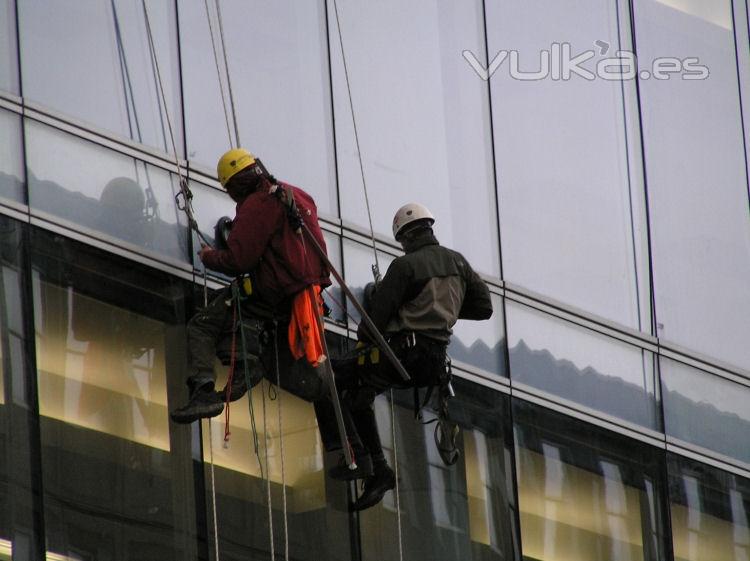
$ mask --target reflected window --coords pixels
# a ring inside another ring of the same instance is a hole
[[[512,482],[512,457],[508,398],[502,394],[457,378],[454,382],[456,397],[449,402],[449,418],[460,426],[458,441],[460,457],[457,463],[450,467],[444,465],[437,451],[433,436],[434,424],[424,425],[414,420],[411,391],[395,392],[396,400],[394,414],[396,426],[394,444],[390,405],[386,394],[378,397],[375,404],[380,436],[388,463],[393,466],[398,461],[400,512],[404,559],[415,560],[505,560],[516,559],[515,501]],[[359,514],[363,559],[398,559],[398,517],[395,491],[387,492],[382,503]],[[425,421],[433,420],[436,413],[429,407],[424,410]]]
[[[168,172],[30,120],[26,124],[26,142],[30,206],[75,229],[93,230],[97,236],[136,251],[145,251],[183,263],[187,257],[187,238],[186,217],[176,208],[174,197],[179,190],[178,178]]]
[[[321,215],[338,216],[332,123],[324,2],[316,1],[292,5],[281,3],[254,3],[250,9],[245,1],[231,0],[221,2],[221,12],[231,84],[242,145],[261,158],[266,166],[277,178],[303,188],[314,197]],[[212,5],[208,21],[204,2],[179,0],[179,7],[188,153],[188,157],[213,170],[220,155],[235,143],[228,87],[224,73],[217,14]],[[209,25],[213,26],[222,75],[223,100],[213,52]],[[225,117],[223,102],[229,113]]]
[[[180,96],[175,6],[168,2],[143,2],[136,0],[114,0],[110,2],[91,2],[84,0],[72,0],[61,3],[19,2],[23,91],[25,97],[129,139],[173,153],[168,131],[167,111],[174,131],[177,150],[181,149]],[[164,108],[158,88],[158,77],[152,54],[156,57],[168,107]],[[146,22],[146,8],[152,30],[155,52],[150,52]]]
[[[750,558],[750,526],[747,521],[750,511],[750,480],[674,455],[670,454],[668,458],[670,510],[675,559],[689,561],[741,561]]]
[[[664,490],[662,484],[664,466],[659,450],[516,399],[513,406],[516,447],[516,458],[523,558],[544,561],[575,559],[579,561],[655,561],[667,558],[665,545],[661,540],[667,519],[662,507]]]
[[[16,17],[15,6],[16,2],[13,0],[0,0],[0,90],[19,95],[18,56],[16,30]]]
[[[649,69],[655,57],[697,57],[693,66],[705,67],[705,75],[695,71],[675,73],[665,80],[649,79],[640,82],[645,157],[650,209],[656,315],[660,325],[659,337],[744,368],[750,368],[750,349],[746,335],[750,330],[750,292],[745,289],[750,275],[750,222],[748,218],[748,184],[742,125],[742,117],[731,0],[705,0],[698,2],[679,0],[635,0],[633,5],[638,60],[643,69]],[[739,20],[737,32],[747,34],[747,23]]]
[[[655,355],[651,352],[573,324],[516,302],[508,301],[506,307],[509,343],[510,374],[514,383],[526,384],[554,395],[651,429],[660,430],[655,373]]]
[[[650,299],[643,188],[629,171],[623,94],[632,83],[594,78],[594,71],[605,56],[597,45],[606,45],[606,58],[628,47],[621,45],[618,24],[618,1],[581,0],[573,4],[544,0],[487,3],[489,53],[499,65],[502,51],[511,51],[491,78],[504,279],[640,331],[651,332]],[[569,58],[588,52],[595,56],[580,65],[593,77],[590,81],[575,74],[565,77],[561,61],[566,61],[565,49],[569,49]]]
[[[168,419],[170,377],[179,377],[185,366],[184,333],[185,288],[182,282],[42,231],[35,231],[32,242],[34,308],[46,534],[48,551],[69,558],[98,559],[183,559],[196,553],[195,528],[178,520],[181,513],[195,512],[193,475],[187,470],[179,470],[174,467],[189,460],[189,433],[171,428]]]
[[[660,357],[660,369],[663,388],[664,412],[666,434],[750,465],[750,449],[747,445],[750,428],[750,387],[739,384],[673,360]]]
[[[24,203],[24,189],[25,177],[23,163],[23,137],[20,116],[12,112],[0,109],[0,204],[3,200]]]
[[[338,4],[338,27],[335,3],[328,2],[337,151],[343,219],[369,230],[361,175],[339,37],[341,32],[374,228],[378,234],[391,239],[391,221],[398,207],[413,201],[426,205],[436,217],[435,232],[440,242],[464,254],[477,271],[498,277],[500,270],[490,124],[489,92],[486,83],[476,76],[461,55],[462,50],[485,52],[483,3],[476,1],[460,4],[433,0],[417,3],[392,0],[376,3],[361,1]]]

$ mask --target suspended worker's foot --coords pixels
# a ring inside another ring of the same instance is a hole
[[[375,505],[381,501],[387,491],[394,489],[396,481],[395,474],[388,465],[382,467],[378,467],[373,475],[365,480],[363,493],[351,506],[351,511],[361,511],[369,508]]]
[[[356,479],[364,479],[373,475],[373,465],[370,455],[364,452],[357,454],[355,450],[355,462],[357,466],[355,469],[350,469],[343,453],[337,465],[329,469],[328,473],[331,478],[338,480],[348,481]]]
[[[231,388],[230,392],[229,401],[232,402],[236,401],[243,397],[247,391],[247,385],[243,373],[236,373],[232,378]],[[222,402],[226,400],[227,385],[225,385],[223,389],[217,393]]]
[[[220,414],[223,410],[224,404],[221,398],[214,390],[214,384],[211,382],[203,385],[191,392],[190,398],[187,404],[172,411],[170,414],[171,419],[176,423],[183,424],[188,424],[198,419],[214,417]]]

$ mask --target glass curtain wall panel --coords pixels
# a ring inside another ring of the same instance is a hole
[[[203,2],[179,0],[188,158],[212,170],[223,153],[237,144],[231,107],[230,92],[224,62],[226,56],[241,145],[262,159],[267,168],[280,180],[287,181],[308,191],[315,198],[321,215],[338,216],[332,123],[329,70],[324,1],[314,1],[295,4],[232,0],[220,2],[221,23],[214,2],[209,2],[209,18]],[[211,28],[213,32],[217,60],[213,53]],[[221,30],[223,26],[225,51],[222,51]]]
[[[664,452],[638,442],[519,400],[514,400],[513,408],[521,533],[524,561],[554,561],[565,559],[580,561],[654,561],[668,559],[666,499],[664,484]]]
[[[640,79],[645,158],[651,219],[656,314],[661,338],[744,368],[750,368],[750,349],[745,336],[750,329],[750,293],[747,289],[747,280],[750,276],[750,221],[748,217],[748,181],[744,147],[731,0],[709,0],[698,2],[634,0],[636,46],[641,72],[651,72],[651,79]],[[668,71],[660,80],[654,73],[658,60]],[[738,33],[747,33],[747,22],[738,22]],[[677,61],[665,62],[661,57],[674,57]]]
[[[434,424],[422,424],[414,420],[411,391],[396,392],[395,429],[394,433],[390,406],[386,393],[375,401],[375,409],[380,435],[389,465],[394,466],[394,450],[398,463],[400,512],[404,560],[519,560],[516,518],[516,501],[513,483],[513,457],[508,398],[504,394],[461,380],[454,380],[456,396],[449,404],[450,418],[461,428],[457,441],[461,456],[455,465],[448,467],[440,459],[433,436]],[[395,491],[389,491],[382,502],[360,514],[360,529],[363,561],[399,558],[398,519]],[[423,410],[426,422],[436,417],[431,408]]]
[[[668,435],[742,462],[750,467],[750,386],[734,382],[664,357],[659,357],[664,406],[665,430]]]
[[[67,558],[126,560],[135,559],[183,560],[197,558],[195,480],[191,466],[191,429],[169,424],[168,409],[175,406],[175,387],[185,388],[185,288],[184,282],[36,229],[32,241],[33,284],[46,537],[48,552]]]
[[[521,304],[508,301],[506,310],[508,323],[510,375],[514,383],[519,382],[629,422],[658,431],[661,425],[659,413],[655,355],[651,352],[568,322]]]
[[[277,560],[285,556],[285,518],[288,537],[290,559],[313,561],[328,559],[335,561],[348,561],[351,557],[350,521],[347,508],[347,484],[327,478],[326,470],[334,464],[326,464],[325,452],[322,446],[312,404],[270,384],[268,379],[275,380],[276,372],[266,372],[266,378],[239,400],[230,404],[228,419],[223,415],[209,422],[202,421],[204,471],[208,508],[213,503],[210,464],[213,460],[220,552],[221,558],[271,560],[271,538]],[[217,387],[223,387],[229,373],[228,367],[216,363]],[[330,336],[326,338],[332,353],[340,353],[338,338]],[[226,427],[231,434],[225,441]]]
[[[174,197],[179,191],[179,183],[176,175],[95,144],[28,119],[26,125],[26,145],[30,207],[74,229],[81,229],[105,240],[136,251],[145,252],[171,261],[185,262],[187,258],[187,221],[183,213],[176,207]]]
[[[462,50],[470,49],[483,58],[485,46],[482,2],[476,1],[460,4],[435,0],[371,2],[338,2],[338,19],[333,2],[328,2],[336,136],[342,219],[370,231],[359,158],[361,154],[375,233],[390,239],[392,219],[399,206],[415,201],[428,207],[436,217],[435,230],[439,241],[463,253],[478,271],[497,277],[500,271],[490,123],[489,90],[461,57]],[[340,31],[351,88],[351,106],[339,38]],[[359,139],[359,154],[354,133],[352,105]]]
[[[38,422],[35,412],[35,399],[30,381],[33,363],[29,354],[28,328],[31,324],[28,314],[28,304],[24,258],[26,254],[24,246],[25,232],[22,224],[0,215],[0,559],[41,559],[44,546],[42,536],[38,535],[42,518],[41,503],[33,493],[39,489],[37,458],[37,436]]]
[[[668,454],[669,492],[673,544],[675,561],[743,561],[750,558],[750,481],[746,479],[674,454]]]
[[[18,49],[16,31],[16,19],[15,0],[0,0],[0,90],[19,96]]]
[[[629,170],[624,101],[631,83],[618,79],[616,62],[608,62],[625,43],[618,25],[618,2],[614,0],[583,0],[573,4],[549,0],[516,0],[504,2],[487,2],[487,25],[491,76],[486,75],[491,87],[504,277],[507,281],[635,329],[651,333],[650,296],[643,187]]]
[[[182,156],[182,129],[180,87],[175,6],[170,2],[143,2],[139,0],[113,0],[109,2],[93,2],[89,0],[74,0],[63,2],[32,1],[19,2],[20,42],[24,97],[79,120],[115,134],[169,153],[173,152],[167,118],[171,121],[178,153]],[[149,46],[146,13],[152,31],[154,50]],[[166,102],[165,108],[159,89],[159,77],[163,86]]]
[[[25,203],[25,194],[24,190],[25,178],[23,158],[23,138],[21,117],[17,114],[6,110],[0,110],[0,203],[7,201]]]

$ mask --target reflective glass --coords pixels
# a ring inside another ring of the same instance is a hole
[[[0,0],[0,89],[18,95],[19,93],[18,60],[16,29],[15,0]]]
[[[505,395],[462,380],[455,380],[456,397],[449,402],[449,418],[458,424],[461,433],[457,440],[461,456],[453,467],[444,466],[437,451],[433,435],[435,424],[424,425],[414,420],[410,391],[397,392],[395,411],[395,455],[398,459],[400,517],[404,560],[517,560],[518,545],[514,512],[516,503],[512,481],[512,455],[508,399]],[[390,491],[378,505],[362,512],[360,522],[363,561],[399,559],[398,524],[399,513],[396,508],[395,491]],[[394,449],[390,404],[384,395],[375,402],[380,435],[389,465],[393,465]],[[426,420],[434,418],[434,412],[429,409],[424,411]]]
[[[242,145],[260,157],[268,169],[279,179],[301,187],[315,197],[321,215],[338,215],[331,118],[331,107],[324,3],[320,1],[294,4],[239,0],[221,1],[221,12],[231,84]],[[222,93],[213,52],[209,23],[204,2],[179,0],[179,7],[188,153],[189,158],[213,169],[220,155],[235,143],[230,102],[215,8],[211,6],[210,24],[214,31],[227,114],[222,106]]]
[[[179,75],[175,7],[172,2],[144,2],[137,0],[113,0],[109,2],[93,2],[89,0],[71,0],[64,2],[44,2],[33,0],[19,3],[21,57],[24,97],[127,138],[172,153],[172,147],[167,124],[167,111],[173,128],[178,152],[182,151],[180,83]],[[150,50],[146,22],[146,8],[152,32],[159,75]],[[160,77],[163,85],[167,107],[162,103],[158,85]]]
[[[669,435],[750,464],[750,448],[747,443],[750,432],[750,388],[669,359],[660,357],[660,367],[664,405],[665,429]]]
[[[23,142],[21,122],[21,117],[9,111],[0,110],[0,203],[4,198],[17,202],[24,202],[24,187],[25,175],[23,165]]]
[[[653,561],[669,559],[663,539],[668,521],[664,508],[665,500],[663,451],[516,399],[513,404],[520,519],[523,559],[546,561],[566,560],[587,561]]]
[[[182,282],[42,231],[33,232],[33,282],[45,514],[44,518],[48,551],[67,559],[177,559],[196,558],[194,478],[192,470],[179,467],[190,463],[190,429],[170,426],[168,415],[170,389],[185,382],[179,379],[185,367],[184,331],[186,290]]]
[[[621,49],[618,28],[617,1],[582,0],[572,4],[550,0],[487,2],[489,52],[496,69],[490,80],[493,96],[493,113],[504,279],[638,330],[651,331],[647,255],[643,250],[645,231],[642,188],[631,179],[628,167],[623,101],[623,82],[593,77],[598,64]],[[566,61],[582,55],[580,71],[590,73],[590,80],[566,70]]]
[[[30,120],[26,124],[26,147],[30,206],[70,222],[73,228],[83,228],[104,234],[103,238],[161,255],[183,262],[187,259],[186,218],[175,206],[174,196],[179,190],[178,178],[165,171]]]
[[[371,2],[362,1],[339,3],[339,19],[364,170],[375,232],[391,239],[391,221],[399,206],[416,201],[428,207],[436,217],[435,232],[440,241],[464,254],[478,271],[498,277],[500,270],[490,124],[489,90],[459,55],[467,48],[482,54],[485,48],[483,8],[480,0],[460,4],[435,0]],[[334,3],[328,2],[336,133],[342,219],[369,230],[362,181],[340,44]]]
[[[374,281],[372,267],[375,263],[373,248],[347,239],[343,239],[344,277],[348,286],[360,303],[364,303],[364,290],[366,285]],[[381,276],[385,276],[388,268],[394,257],[378,251],[378,260]],[[360,320],[360,313],[347,301],[347,307],[349,315],[349,326],[355,330]]]
[[[36,523],[41,513],[41,503],[36,494],[40,481],[36,477],[37,471],[33,458],[37,458],[36,427],[38,421],[33,408],[34,400],[29,379],[32,374],[26,329],[28,324],[25,285],[23,231],[21,224],[0,215],[0,508],[0,560],[19,559],[38,559],[42,538],[36,532],[41,529]]]
[[[677,66],[683,69],[662,80],[653,78],[640,81],[646,169],[649,191],[656,313],[662,338],[745,368],[750,368],[750,348],[745,335],[750,331],[750,293],[747,289],[747,280],[750,276],[750,221],[748,217],[748,187],[742,128],[731,0],[707,0],[700,2],[636,0],[634,6],[638,59],[643,70],[649,70],[657,57],[676,57],[682,60]],[[747,23],[740,23],[739,33],[747,33]],[[695,70],[705,65],[706,71]]]
[[[750,558],[750,480],[669,453],[668,458],[670,510],[675,561],[744,561]]]
[[[275,552],[279,559],[284,551],[284,533],[285,515],[288,529],[290,559],[315,561],[323,559],[348,561],[350,557],[349,522],[345,507],[346,485],[327,477],[324,454],[312,405],[284,391],[270,386],[265,380],[251,391],[260,452],[256,456],[247,395],[230,406],[229,444],[225,445],[225,427],[222,421],[212,423],[210,433],[208,421],[203,421],[204,461],[208,463],[213,455],[221,557],[233,559],[270,559],[269,523],[273,523]],[[269,515],[267,497],[270,485],[271,496],[271,521]],[[223,387],[225,375],[220,373],[217,385]],[[206,483],[210,486],[210,470],[206,467]]]
[[[509,344],[510,374],[513,381],[529,385],[563,398],[654,430],[660,430],[659,414],[655,388],[655,356],[650,352],[567,322],[518,303],[507,301],[507,319]]]

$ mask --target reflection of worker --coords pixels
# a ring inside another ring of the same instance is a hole
[[[117,177],[108,182],[102,192],[100,199],[100,212],[98,229],[126,241],[139,245],[143,245],[150,241],[150,236],[146,229],[146,195],[138,183],[128,177]]]
[[[236,214],[227,242],[227,249],[215,249],[204,245],[199,253],[201,261],[209,268],[233,276],[250,274],[252,291],[243,302],[242,317],[260,320],[283,320],[288,325],[294,296],[311,285],[326,286],[330,284],[327,268],[314,251],[307,251],[301,234],[296,232],[288,219],[286,207],[280,202],[276,184],[293,197],[302,218],[322,248],[325,244],[318,222],[316,206],[312,198],[301,189],[277,182],[253,155],[238,147],[225,153],[218,162],[217,169],[219,180],[236,204]],[[223,409],[222,396],[214,391],[215,377],[213,366],[218,343],[222,336],[233,325],[233,312],[230,302],[232,291],[227,287],[188,323],[190,370],[188,384],[190,391],[189,403],[171,412],[172,419],[179,423],[188,423],[197,419],[218,415]],[[244,376],[234,376],[230,391],[232,400],[239,398],[246,390]],[[248,342],[251,348],[259,348],[256,340]],[[260,329],[247,334],[257,339]]]
[[[371,310],[373,323],[384,334],[411,377],[409,385],[419,387],[440,385],[446,370],[446,351],[456,319],[484,320],[493,314],[488,288],[461,254],[440,246],[432,231],[433,217],[429,210],[418,204],[408,204],[397,211],[393,223],[394,236],[406,253],[392,262],[383,280],[372,295]],[[395,486],[394,473],[386,462],[379,436],[373,406],[375,396],[391,387],[403,387],[403,382],[389,361],[380,358],[371,345],[359,349],[356,357],[334,362],[348,432],[357,456],[357,470],[351,470],[343,463],[331,469],[329,474],[336,479],[364,479],[364,492],[352,507],[358,511],[379,503],[386,491]],[[321,422],[322,435],[328,449],[337,436]],[[370,341],[370,336],[361,322],[357,333],[360,341]]]

